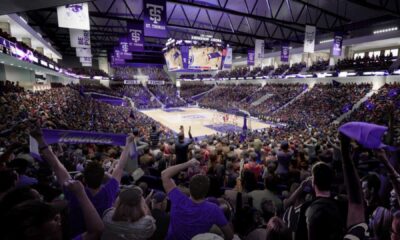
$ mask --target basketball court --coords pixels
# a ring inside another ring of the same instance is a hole
[[[177,108],[165,109],[143,110],[142,112],[157,121],[176,132],[179,132],[180,125],[183,125],[185,129],[186,134],[190,125],[192,128],[192,133],[193,137],[197,137],[230,131],[241,131],[243,124],[243,117],[233,115],[220,112],[213,110],[193,107],[191,108]],[[252,119],[247,121],[248,128],[257,129],[269,128],[271,125],[256,120]]]

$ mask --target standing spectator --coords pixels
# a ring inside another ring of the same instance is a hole
[[[195,235],[208,232],[214,224],[220,227],[226,239],[233,239],[233,233],[231,228],[221,209],[216,204],[205,201],[209,188],[209,181],[208,177],[201,175],[197,175],[191,178],[189,185],[190,193],[190,198],[188,197],[179,190],[172,179],[172,177],[189,167],[195,167],[199,165],[198,160],[190,160],[190,161],[170,167],[162,172],[162,179],[164,188],[171,202],[171,216],[169,229],[167,239],[189,240]]]
[[[168,213],[166,211],[167,203],[166,194],[162,192],[156,192],[152,197],[151,205],[152,207],[151,213],[154,218],[156,221],[156,230],[151,238],[153,240],[161,240],[166,238],[168,232],[168,228],[170,221],[170,217]]]
[[[184,133],[184,130],[182,126],[181,129],[181,134],[180,132],[178,136],[178,140],[175,144],[176,163],[179,164],[184,163],[188,161],[188,146],[193,143],[193,139],[191,133],[191,127],[189,127],[189,133],[188,131],[189,137],[189,141],[185,141],[183,131]]]

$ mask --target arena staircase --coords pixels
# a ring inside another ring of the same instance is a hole
[[[262,86],[255,91],[249,95],[239,101],[239,102],[243,102],[247,100],[247,99],[255,94],[259,91],[263,89],[264,86]]]
[[[375,93],[379,90],[372,90],[369,92],[362,98],[356,103],[354,104],[353,108],[349,111],[345,113],[340,116],[335,120],[333,122],[334,124],[338,124],[346,118],[353,112],[357,109],[369,98]]]
[[[195,95],[191,97],[194,101],[196,101],[200,99],[200,98],[204,96],[210,92],[211,92],[217,88],[219,86],[215,85],[214,86],[214,87],[209,90]]]
[[[312,88],[309,87],[294,98],[279,108],[274,111],[275,112],[277,112],[285,108],[290,105],[302,96],[312,89]]]
[[[255,101],[251,103],[251,106],[257,106],[264,102],[266,100],[273,96],[273,94],[267,94],[263,96]]]
[[[148,86],[143,86],[148,93],[162,106],[163,109],[165,106],[165,104],[163,104],[150,90],[146,87]]]

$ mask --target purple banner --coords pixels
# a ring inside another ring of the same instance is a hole
[[[83,131],[65,130],[57,130],[43,129],[43,136],[47,144],[63,143],[76,144],[90,143],[99,144],[113,145],[118,146],[124,146],[126,142],[127,135],[121,134],[100,133],[94,132]]]
[[[111,56],[111,64],[112,66],[123,65],[125,64],[125,60],[120,58],[118,58],[115,56]]]
[[[167,11],[166,6],[166,0],[144,0],[144,34],[145,36],[165,38],[167,37],[166,20],[167,20],[166,11]]]
[[[144,51],[144,38],[143,23],[128,22],[128,35],[129,51],[139,52]]]
[[[247,64],[250,66],[254,66],[255,60],[255,53],[254,49],[248,49]]]
[[[332,56],[341,56],[342,50],[343,35],[339,33],[335,33],[335,35],[333,41],[332,52]]]
[[[288,62],[289,60],[289,52],[290,54],[289,44],[287,43],[283,43],[281,46],[281,61],[284,62]]]
[[[120,37],[119,40],[119,48],[121,52],[125,54],[128,53],[129,53],[129,46],[128,39],[125,37]]]
[[[115,48],[114,51],[114,55],[116,59],[122,59],[126,60],[127,58],[127,60],[132,59],[132,53],[128,52],[124,52],[119,49],[120,48]]]
[[[182,46],[181,45],[180,50],[182,57],[183,69],[188,69],[189,63],[189,46]]]

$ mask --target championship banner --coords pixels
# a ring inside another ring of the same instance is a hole
[[[79,57],[92,57],[91,49],[89,48],[76,48],[76,56]]]
[[[283,43],[281,46],[281,61],[284,62],[288,62],[289,60],[289,53],[290,49],[289,48],[289,44],[287,43]]]
[[[92,63],[92,57],[80,57],[80,62],[83,63]]]
[[[139,52],[144,51],[144,40],[143,23],[128,22],[128,35],[129,51]]]
[[[132,53],[128,52],[124,52],[119,49],[121,48],[118,48],[114,49],[114,56],[118,59],[122,59],[127,60],[132,59]]]
[[[167,22],[166,7],[166,0],[144,0],[144,36],[154,37],[167,38],[166,20]]]
[[[230,48],[227,48],[227,52],[224,62],[223,68],[226,69],[231,69],[232,65],[232,48],[228,47]]]
[[[247,62],[248,66],[254,66],[255,54],[254,49],[248,49],[248,51]]]
[[[119,39],[119,46],[120,46],[119,48],[121,52],[125,54],[125,53],[129,53],[128,39],[126,37],[122,37],[120,38]]]
[[[332,52],[332,56],[341,56],[342,50],[343,37],[342,34],[336,32],[333,41]]]
[[[92,67],[92,63],[90,62],[86,62],[88,63],[83,62],[83,64],[81,61],[82,66],[85,67]]]
[[[265,44],[264,40],[258,39],[256,39],[255,44],[255,65],[257,66],[261,66],[263,58],[264,58],[264,52]]]
[[[304,49],[304,53],[314,53],[315,43],[316,27],[314,26],[306,25],[305,32]]]
[[[71,47],[82,48],[90,48],[91,44],[90,43],[90,32],[85,30],[73,29],[71,29],[69,30],[70,34],[70,43]]]
[[[89,10],[88,5],[87,3],[81,3],[79,4],[71,4],[63,6],[58,7],[57,10],[58,26],[61,28],[79,29],[86,30],[90,30]]]
[[[123,65],[125,64],[125,60],[117,57],[118,56],[111,56],[111,65],[115,66],[119,65]]]

